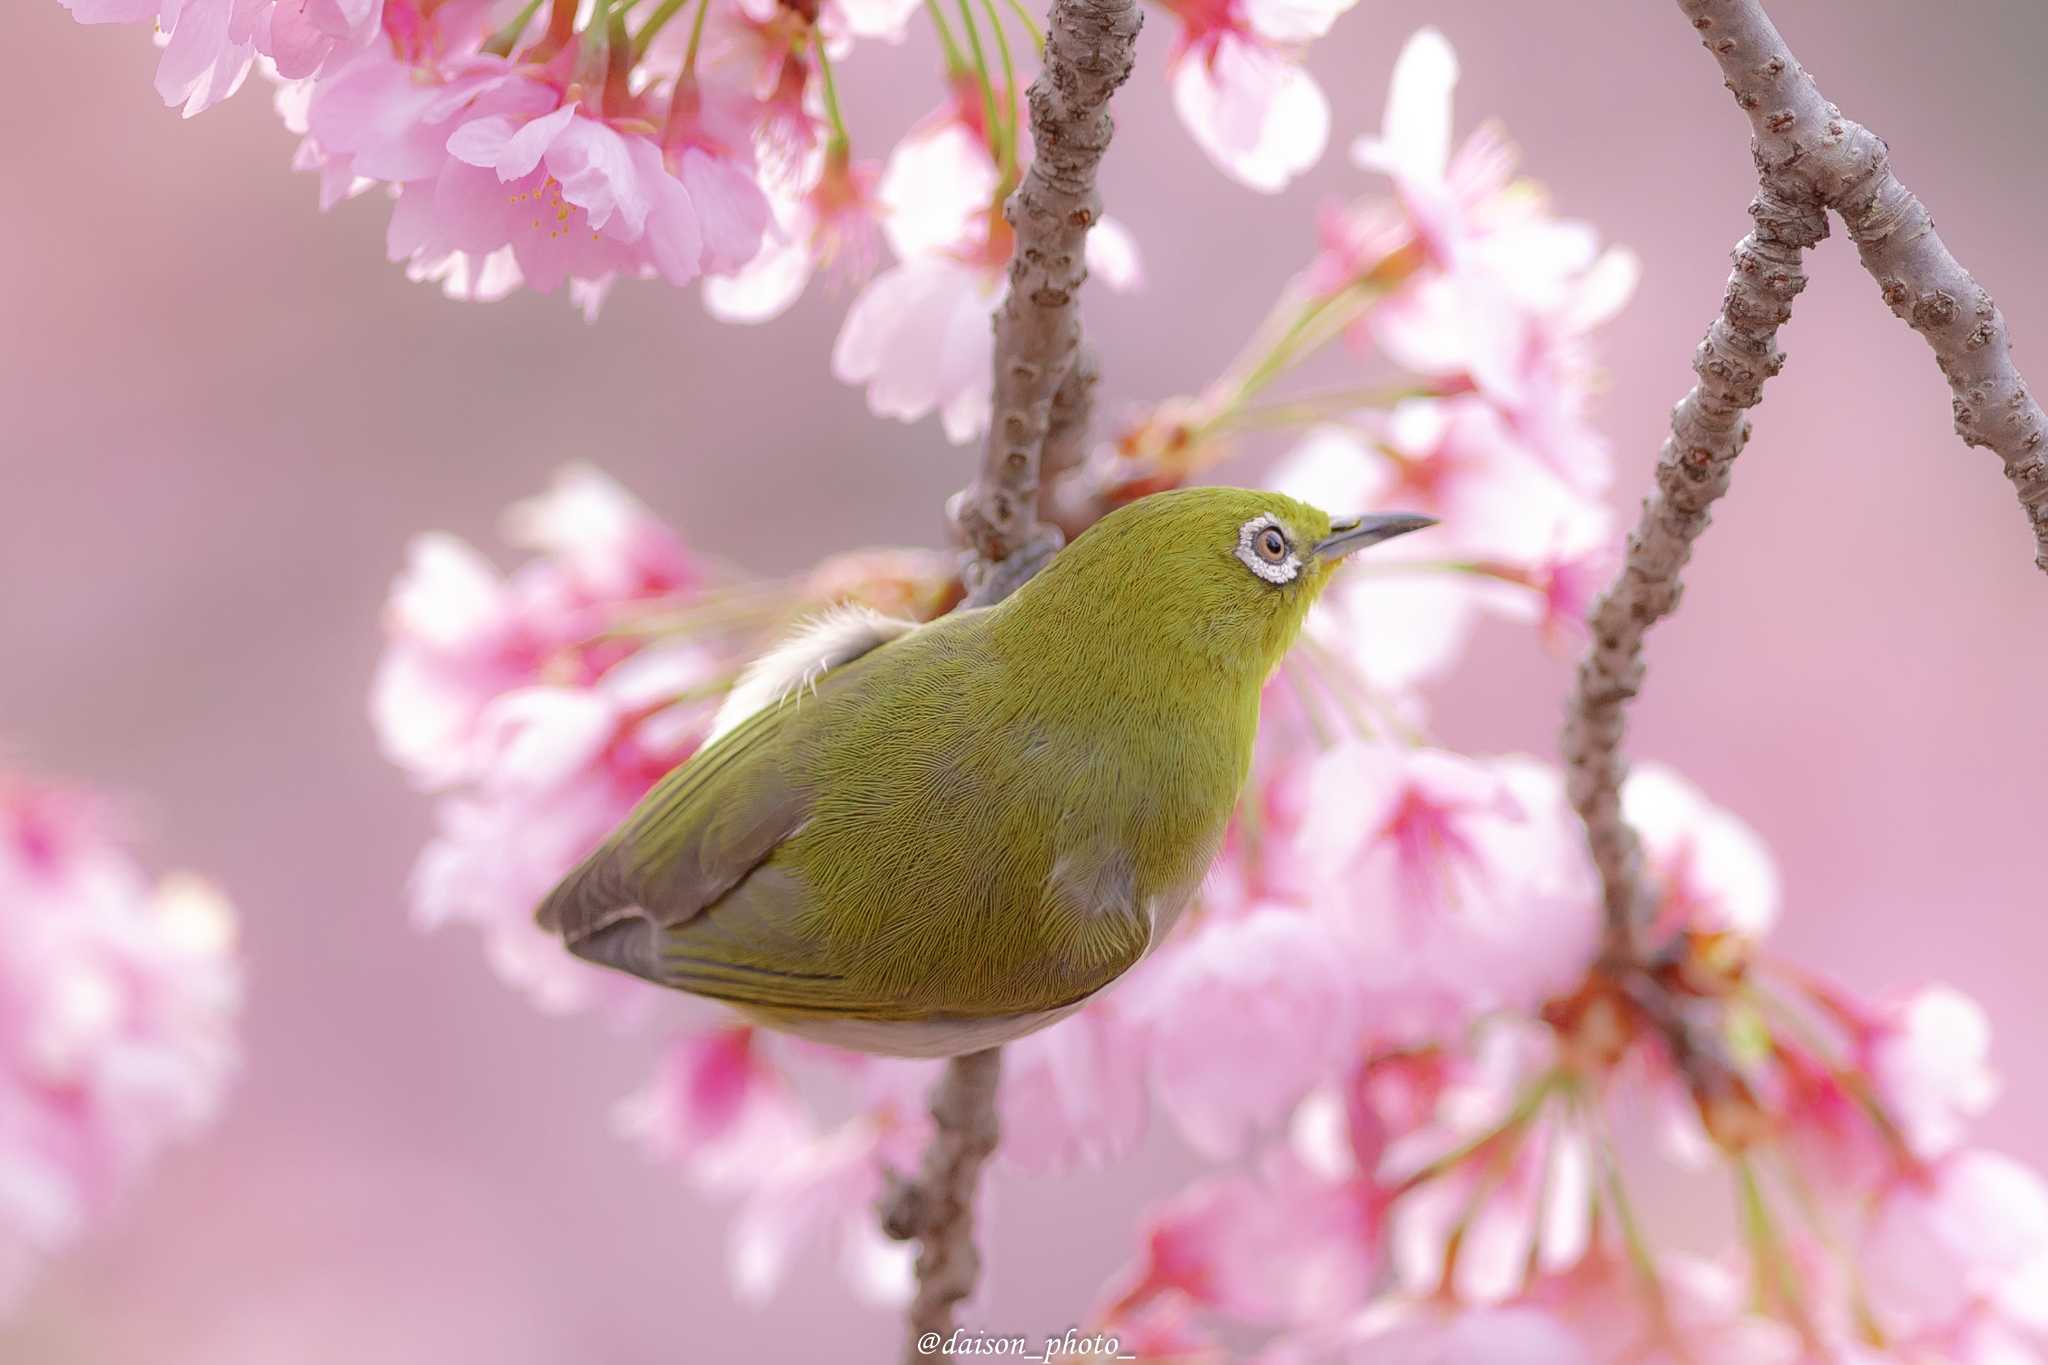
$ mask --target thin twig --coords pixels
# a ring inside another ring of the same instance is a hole
[[[1086,275],[1084,239],[1101,214],[1094,179],[1113,132],[1108,100],[1130,73],[1141,15],[1134,0],[1053,0],[1043,69],[1028,91],[1035,156],[1004,212],[1015,234],[1008,293],[994,316],[993,408],[983,468],[949,509],[969,552],[964,607],[997,603],[1051,558],[1063,541],[1059,528],[1040,519],[1040,479],[1072,465],[1086,449],[1097,366],[1082,344],[1078,294]],[[951,1059],[931,1098],[934,1133],[915,1181],[896,1181],[881,1210],[883,1231],[893,1239],[921,1241],[905,1357],[911,1364],[930,1358],[919,1342],[950,1339],[958,1306],[974,1290],[981,1262],[974,1240],[974,1205],[982,1167],[998,1145],[997,1095],[1001,1051],[993,1048]]]

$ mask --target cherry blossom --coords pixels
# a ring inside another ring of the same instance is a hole
[[[1308,1090],[1339,1070],[1356,1053],[1361,1012],[1344,941],[1325,920],[1291,905],[1267,904],[1189,935],[1142,980],[1126,988],[1148,1031],[1147,1047],[1153,1092],[1191,1146],[1213,1158],[1234,1155],[1253,1131],[1278,1119]]]
[[[1239,1320],[1279,1325],[1326,1320],[1365,1300],[1379,1266],[1377,1193],[1365,1184],[1334,1185],[1319,1178],[1281,1150],[1272,1154],[1257,1174],[1209,1177],[1191,1186],[1148,1216],[1141,1231],[1142,1257],[1111,1289],[1104,1316],[1113,1323],[1164,1296],[1176,1296]]]
[[[1326,33],[1333,22],[1351,7],[1353,0],[1177,0],[1167,6],[1183,23],[1167,66],[1176,111],[1200,147],[1220,169],[1247,188],[1276,192],[1319,160],[1328,138],[1330,115],[1326,97],[1299,63],[1300,48]]]
[[[882,229],[898,262],[874,276],[854,299],[835,343],[831,365],[836,378],[865,388],[873,415],[913,423],[936,411],[948,440],[958,445],[973,439],[986,428],[992,393],[993,338],[988,319],[1007,291],[1007,267],[1012,244],[996,195],[1001,175],[973,104],[957,97],[925,120],[896,147],[877,184]],[[1142,276],[1129,232],[1106,217],[1087,235],[1087,265],[1113,288],[1135,288]]]
[[[708,311],[725,322],[769,322],[792,306],[817,271],[827,271],[838,284],[861,285],[874,273],[882,244],[881,208],[877,196],[880,169],[870,163],[853,162],[847,154],[828,152],[816,158],[818,169],[798,191],[771,191],[772,226],[765,232],[758,255],[729,276],[706,279],[702,290]]]
[[[1981,1115],[1998,1095],[1999,1081],[1987,1062],[1990,1031],[1987,1015],[1977,1003],[1952,987],[1932,984],[1888,1005],[1859,1037],[1860,1065],[1908,1149],[1920,1159],[1935,1159],[1953,1150],[1963,1138],[1969,1121]]]
[[[78,1239],[140,1175],[165,1146],[195,1135],[214,1118],[239,1062],[236,1028],[242,990],[234,913],[216,889],[191,874],[175,873],[152,882],[132,859],[107,804],[82,791],[0,773],[0,1128],[0,1306],[15,1300],[40,1262]]]
[[[1374,1033],[1391,1041],[1414,1042],[1446,1037],[1482,1011],[1532,1006],[1569,986],[1592,958],[1594,935],[1591,871],[1575,838],[1556,774],[1524,759],[1480,762],[1444,752],[1349,742],[1319,755],[1307,779],[1307,816],[1297,838],[1297,853],[1325,892],[1319,907],[1344,937]]]
[[[1770,930],[1780,910],[1781,894],[1776,867],[1758,834],[1739,818],[1710,804],[1697,788],[1667,767],[1646,762],[1633,768],[1622,794],[1624,815],[1640,837],[1661,897],[1652,932],[1660,935],[1682,928],[1704,933],[1734,933],[1755,940]]]
[[[813,1135],[782,1154],[767,1156],[761,1173],[741,1203],[732,1227],[730,1265],[735,1293],[745,1302],[763,1303],[781,1287],[797,1254],[821,1242],[836,1242],[841,1271],[860,1294],[873,1302],[893,1305],[909,1299],[913,1248],[884,1240],[873,1213],[884,1189],[883,1170],[913,1171],[929,1127],[920,1107],[876,1108]]]
[[[1409,40],[1395,66],[1382,132],[1359,139],[1352,151],[1355,164],[1390,177],[1402,213],[1397,221],[1375,202],[1326,218],[1321,235],[1326,247],[1309,274],[1325,290],[1364,278],[1386,281],[1390,291],[1354,331],[1355,338],[1369,337],[1393,362],[1447,393],[1470,387],[1495,407],[1514,436],[1564,478],[1596,493],[1609,476],[1607,448],[1585,419],[1596,375],[1584,338],[1627,300],[1640,268],[1631,252],[1601,249],[1590,226],[1551,218],[1540,192],[1513,177],[1516,156],[1496,127],[1484,127],[1451,152],[1451,93],[1457,78],[1456,58],[1439,32],[1425,28]]]
[[[785,1069],[766,1053],[761,1035],[748,1026],[723,1022],[669,1042],[655,1074],[637,1091],[619,1104],[614,1117],[619,1131],[654,1156],[677,1164],[694,1185],[709,1191],[745,1190],[764,1164],[792,1151],[812,1137],[811,1116]]]
[[[1311,634],[1348,660],[1360,675],[1385,692],[1400,693],[1440,674],[1457,659],[1481,610],[1493,610],[1561,632],[1579,619],[1609,555],[1613,536],[1610,512],[1534,458],[1490,405],[1467,395],[1447,400],[1408,400],[1368,423],[1366,432],[1332,426],[1315,427],[1270,473],[1269,484],[1320,506],[1422,512],[1441,519],[1426,544],[1392,543],[1366,567],[1347,570],[1328,591],[1311,621]]]
[[[612,668],[592,687],[528,686],[505,692],[488,703],[477,717],[477,741],[465,785],[441,802],[435,837],[421,854],[411,885],[417,921],[426,929],[465,921],[483,930],[493,967],[547,1010],[563,1011],[642,992],[635,979],[604,972],[562,952],[558,940],[534,926],[532,911],[552,886],[618,824],[659,777],[689,756],[707,731],[731,663],[715,652],[684,643],[642,651]]]
[[[443,791],[435,837],[421,855],[412,880],[415,914],[425,927],[464,921],[483,928],[494,967],[548,1008],[562,1010],[633,993],[632,984],[571,959],[530,921],[534,904],[615,824],[657,778],[688,755],[701,738],[736,665],[718,641],[675,640],[644,649],[607,631],[634,603],[686,603],[702,573],[679,541],[611,481],[587,466],[572,466],[542,496],[519,503],[506,516],[507,539],[539,555],[503,577],[479,553],[450,535],[422,536],[394,589],[387,621],[389,644],[372,683],[371,715],[386,753],[428,788]]]
[[[1871,1312],[1886,1332],[1906,1336],[1955,1323],[1976,1309],[1988,1308],[2013,1314],[2038,1326],[2048,1326],[2048,1309],[2037,1296],[2048,1280],[2048,1182],[2011,1157],[1968,1148],[1945,1157],[1921,1171],[1903,1173],[1880,1192],[1858,1243],[1860,1266]]]
[[[1092,1003],[1065,1025],[1031,1034],[1006,1048],[999,1114],[1004,1137],[1002,1155],[1006,1161],[1032,1171],[1055,1170],[1079,1164],[1100,1166],[1133,1150],[1143,1133],[1146,1117],[1145,1041],[1142,1022],[1134,1017],[1121,990]]]
[[[519,504],[507,517],[511,541],[542,555],[503,578],[479,552],[455,537],[433,532],[415,539],[386,609],[387,648],[372,681],[371,718],[386,755],[429,787],[443,787],[475,772],[482,712],[497,696],[548,677],[584,682],[623,655],[620,646],[593,642],[622,604],[689,591],[701,580],[700,571],[676,538],[606,476],[580,464],[564,470],[548,495]]]
[[[1476,1047],[1441,1079],[1429,1118],[1389,1141],[1378,1169],[1378,1178],[1403,1191],[1389,1211],[1389,1250],[1398,1281],[1417,1296],[1441,1290],[1476,1303],[1502,1303],[1522,1291],[1530,1272],[1562,1271],[1577,1263],[1590,1244],[1592,1160],[1588,1135],[1553,1104],[1546,1104],[1557,1063],[1546,1030],[1503,1024],[1484,1030]],[[1436,1178],[1420,1179],[1447,1161],[1448,1167]]]

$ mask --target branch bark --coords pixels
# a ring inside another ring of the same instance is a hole
[[[967,584],[970,603],[998,601],[1060,548],[1060,532],[1038,516],[1042,462],[1055,421],[1055,395],[1060,395],[1058,456],[1071,459],[1073,444],[1084,441],[1094,374],[1086,367],[1072,386],[1066,384],[1081,354],[1080,287],[1086,278],[1085,239],[1102,210],[1094,179],[1114,131],[1108,104],[1131,70],[1142,15],[1135,0],[1055,0],[1049,19],[1044,68],[1028,91],[1035,156],[1004,212],[1016,235],[1007,293],[994,318],[995,343],[992,410],[982,470],[954,503],[954,522],[973,555]]]
[[[1800,254],[1826,236],[1828,209],[1840,215],[1888,306],[1927,340],[1953,393],[1956,430],[1968,446],[1988,446],[1999,453],[2035,535],[2037,565],[2048,572],[2048,423],[2012,362],[2003,318],[1990,298],[1941,243],[1927,210],[1892,174],[1884,141],[1824,99],[1756,0],[1676,0],[1721,68],[1727,87],[1751,121],[1759,192],[1750,209],[1758,227],[1735,248],[1735,266],[1721,310],[1694,357],[1699,382],[1680,404],[1619,577],[1592,609],[1592,643],[1579,671],[1562,743],[1571,797],[1582,818],[1603,884],[1610,959],[1626,963],[1640,956],[1635,933],[1645,917],[1638,842],[1620,814],[1626,705],[1641,687],[1643,634],[1678,605],[1681,571],[1750,432],[1745,410],[1760,401],[1762,384],[1783,362],[1774,339],[1804,281]]]
[[[998,603],[1046,563],[1064,542],[1060,528],[1041,517],[1041,482],[1077,462],[1086,449],[1098,367],[1083,345],[1078,293],[1086,278],[1085,241],[1102,208],[1094,179],[1114,132],[1108,102],[1131,72],[1142,15],[1135,0],[1053,0],[1043,69],[1027,91],[1035,155],[1004,213],[1016,236],[1006,297],[994,315],[992,412],[982,468],[949,509],[968,552],[965,607]],[[930,1100],[935,1129],[916,1180],[897,1182],[881,1208],[883,1232],[895,1239],[921,1242],[905,1358],[912,1365],[929,1358],[919,1339],[950,1338],[958,1305],[974,1291],[981,1261],[974,1240],[974,1205],[982,1168],[998,1144],[997,1098],[1001,1051],[993,1048],[951,1059]]]
[[[1635,927],[1648,917],[1642,904],[1639,840],[1621,815],[1619,793],[1628,766],[1621,750],[1627,706],[1643,684],[1643,639],[1649,627],[1675,610],[1692,544],[1709,524],[1711,505],[1727,491],[1732,463],[1750,438],[1747,410],[1761,401],[1763,384],[1784,362],[1775,338],[1805,282],[1801,254],[1826,236],[1828,222],[1822,209],[1788,202],[1765,186],[1749,207],[1756,226],[1733,249],[1734,266],[1719,311],[1696,349],[1693,364],[1699,381],[1672,411],[1671,430],[1657,460],[1655,491],[1646,499],[1618,578],[1595,603],[1590,616],[1591,645],[1580,666],[1563,739],[1569,796],[1584,822],[1603,890],[1610,956],[1623,962],[1636,959]]]
[[[981,1263],[973,1232],[973,1207],[981,1169],[1000,1141],[996,1107],[1001,1051],[993,1048],[951,1059],[929,1102],[935,1128],[916,1180],[896,1183],[882,1209],[882,1230],[894,1240],[921,1240],[916,1266],[917,1288],[909,1312],[905,1360],[913,1365],[931,1358],[919,1340],[947,1339],[953,1331],[957,1306],[975,1289]]]
[[[1756,162],[1763,181],[1839,213],[1888,307],[1927,341],[1952,391],[1955,429],[1968,447],[1989,447],[1999,455],[2034,532],[2037,566],[2048,572],[2048,422],[2011,358],[2006,323],[1990,296],[1952,255],[1936,232],[1928,209],[1892,174],[1885,141],[1826,101],[1773,25],[1759,0],[1678,0],[1721,68],[1728,88],[1752,123]]]

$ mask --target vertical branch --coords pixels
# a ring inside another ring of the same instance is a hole
[[[969,571],[969,601],[979,604],[998,600],[1060,547],[1059,532],[1038,518],[1042,462],[1055,415],[1055,402],[1081,354],[1080,287],[1086,278],[1085,239],[1102,210],[1094,179],[1114,131],[1108,101],[1130,72],[1142,17],[1135,0],[1054,0],[1047,37],[1044,68],[1027,92],[1035,150],[1033,161],[1004,210],[1015,236],[1007,293],[994,318],[993,402],[982,469],[953,505],[954,522],[974,556]],[[1085,439],[1092,372],[1086,369],[1060,405],[1061,458],[1069,458],[1067,445]]]
[[[916,1266],[917,1288],[909,1311],[906,1359],[913,1364],[929,1355],[918,1343],[935,1335],[942,1341],[952,1334],[956,1306],[973,1292],[981,1264],[973,1233],[973,1204],[981,1169],[999,1142],[996,1108],[1001,1054],[997,1047],[951,1059],[929,1103],[936,1128],[916,1181],[897,1184],[882,1211],[883,1231],[896,1240],[922,1239]]]
[[[1130,73],[1141,16],[1135,0],[1053,0],[1042,71],[1028,91],[1035,156],[1004,212],[1016,235],[1006,297],[995,313],[992,409],[982,468],[948,509],[968,550],[966,606],[998,603],[1047,561],[1063,542],[1059,528],[1040,519],[1040,480],[1076,462],[1087,441],[1097,365],[1083,347],[1079,308],[1087,233],[1101,215],[1095,177],[1114,130],[1108,102]],[[930,1101],[935,1130],[915,1181],[898,1181],[881,1209],[883,1231],[892,1238],[921,1242],[905,1358],[913,1363],[928,1357],[919,1341],[950,1337],[957,1307],[974,1290],[981,1262],[974,1240],[974,1204],[982,1167],[997,1146],[1000,1051],[993,1048],[951,1059]]]
[[[1827,222],[1822,211],[1788,203],[1764,188],[1750,206],[1756,227],[1737,244],[1722,306],[1694,353],[1695,387],[1676,405],[1655,472],[1656,488],[1646,500],[1618,578],[1597,601],[1590,616],[1591,645],[1579,669],[1562,742],[1569,794],[1584,822],[1603,888],[1610,956],[1626,961],[1633,955],[1635,926],[1642,918],[1638,841],[1621,815],[1619,793],[1627,768],[1621,746],[1626,724],[1625,706],[1639,691],[1644,674],[1643,641],[1649,627],[1676,609],[1681,590],[1680,576],[1695,540],[1709,524],[1711,505],[1727,491],[1732,463],[1751,435],[1746,411],[1761,401],[1763,381],[1776,374],[1784,361],[1775,339],[1805,281],[1801,253],[1826,236]]]

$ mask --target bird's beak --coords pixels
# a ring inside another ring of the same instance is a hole
[[[1318,559],[1334,561],[1360,549],[1436,524],[1436,518],[1408,513],[1387,513],[1338,519],[1332,523],[1331,534],[1311,547],[1311,553]]]

